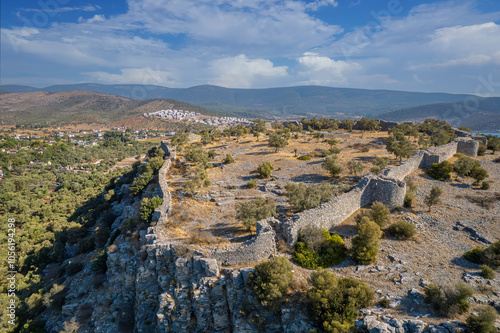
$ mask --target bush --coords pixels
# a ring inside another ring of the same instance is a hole
[[[370,215],[372,221],[378,224],[381,229],[383,227],[389,222],[390,218],[390,211],[383,203],[376,201],[372,203]]]
[[[257,172],[260,176],[262,178],[269,178],[271,174],[271,173],[274,169],[270,162],[264,162],[258,167]]]
[[[479,308],[477,315],[472,314],[466,319],[466,323],[469,328],[471,332],[478,333],[495,333],[498,331],[494,325],[497,315],[496,309],[491,306],[486,305]]]
[[[486,265],[482,265],[480,266],[481,272],[481,276],[482,276],[487,279],[494,279],[495,277],[495,273],[493,269],[490,266]]]
[[[140,215],[144,222],[150,222],[150,221],[152,214],[156,208],[160,206],[163,202],[163,201],[160,197],[156,196],[154,196],[154,197],[150,199],[146,198],[143,198],[140,209],[141,209]]]
[[[256,180],[251,180],[247,182],[247,188],[255,188],[257,184]]]
[[[468,176],[475,167],[481,166],[479,162],[469,157],[462,154],[456,154],[461,156],[453,163],[453,168],[455,172],[459,175],[464,176]]]
[[[462,314],[468,311],[469,307],[468,298],[472,296],[473,293],[471,289],[463,283],[461,282],[452,289],[445,289],[435,284],[431,284],[425,287],[424,294],[425,292],[425,300],[433,309],[438,314],[447,317],[452,317],[458,314]]]
[[[434,186],[431,190],[431,192],[425,197],[424,201],[427,206],[428,206],[429,212],[431,211],[431,208],[433,205],[441,203],[440,197],[442,193],[442,191],[440,187],[438,186]]]
[[[255,225],[257,221],[273,216],[276,216],[276,203],[270,198],[259,197],[253,201],[242,203],[237,203],[236,208],[236,218],[241,221],[245,227],[249,230]]]
[[[404,207],[409,208],[413,207],[413,206],[415,202],[416,196],[414,193],[415,192],[407,191],[405,195],[404,202]]]
[[[444,161],[440,163],[433,163],[431,168],[427,171],[428,175],[433,178],[440,181],[444,181],[450,179],[450,174],[453,170],[453,168],[452,164],[448,161]]]
[[[231,154],[227,154],[224,160],[225,165],[226,164],[230,164],[235,163],[235,159],[233,158]]]
[[[486,264],[493,267],[499,267],[500,265],[500,240],[492,244],[487,248],[484,250],[482,259],[482,263]]]
[[[414,225],[406,221],[402,220],[399,220],[389,226],[386,231],[390,235],[396,238],[398,238],[409,239],[413,237],[416,232]]]
[[[103,274],[106,272],[107,268],[107,264],[106,262],[107,258],[107,254],[105,249],[101,249],[103,250],[98,251],[96,256],[91,262],[91,266],[92,270],[98,274]]]
[[[481,264],[482,260],[483,253],[483,249],[479,248],[474,248],[474,249],[469,251],[464,254],[464,258],[472,263]]]
[[[67,293],[67,291],[63,285],[54,284],[50,291],[44,294],[43,297],[43,303],[46,308],[52,307],[53,308],[60,311],[65,302],[65,298]]]
[[[359,263],[364,264],[369,264],[375,261],[377,252],[378,252],[379,241],[382,235],[382,231],[381,231],[379,226],[368,217],[365,215],[357,225],[358,235],[352,239],[352,248],[351,250],[353,258]]]
[[[481,189],[484,190],[489,190],[490,188],[490,183],[486,181],[483,181],[481,185]]]
[[[331,176],[335,178],[339,176],[342,170],[342,168],[337,162],[337,156],[335,155],[330,155],[325,158],[325,159],[322,165],[324,169],[328,171],[331,175]]]
[[[360,223],[364,217],[368,217],[372,221],[378,224],[380,228],[386,225],[390,220],[390,212],[388,208],[381,202],[376,201],[371,205],[371,210],[367,211],[365,210],[358,214],[355,218],[356,223]]]
[[[261,304],[272,310],[278,310],[284,299],[288,288],[291,284],[293,279],[292,266],[285,257],[274,257],[269,260],[261,263],[255,266],[255,271],[249,274],[248,282],[249,286],[255,293]]]
[[[323,183],[319,186],[315,184],[311,185],[307,185],[302,183],[290,183],[285,186],[286,191],[287,191],[285,195],[288,197],[288,201],[294,211],[297,212],[313,208],[329,200],[333,195],[335,190],[335,186],[327,183]]]
[[[330,235],[328,231],[323,229],[317,228],[312,226],[308,226],[301,231],[299,239],[295,246],[293,257],[295,262],[302,267],[310,269],[324,268],[339,264],[346,259],[346,249],[343,243],[343,239],[337,235]]]
[[[306,293],[306,303],[309,311],[312,317],[321,328],[326,332],[347,332],[353,325],[353,321],[359,313],[360,308],[368,307],[372,304],[374,294],[367,284],[353,278],[345,278],[339,279],[331,272],[327,270],[323,270],[313,272],[310,277],[309,282],[313,287]]]
[[[307,155],[301,155],[303,156],[299,156],[298,159],[300,160],[304,160],[306,161],[311,160],[311,157]]]
[[[478,156],[484,156],[486,154],[487,148],[485,145],[481,144],[480,144],[478,148]]]

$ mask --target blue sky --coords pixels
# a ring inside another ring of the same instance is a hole
[[[134,0],[121,1],[31,0],[1,0],[1,84],[18,84],[42,87],[50,85],[89,82],[108,84],[151,84],[172,87],[187,87],[204,84],[213,84],[227,87],[248,88],[307,85],[434,92],[466,93],[500,97],[500,0],[452,0],[448,1],[402,0]]]

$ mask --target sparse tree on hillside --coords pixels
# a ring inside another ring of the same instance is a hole
[[[442,189],[438,186],[434,186],[428,196],[426,196],[424,201],[427,206],[428,206],[429,212],[431,211],[431,207],[434,205],[441,203],[441,201],[440,197],[442,194]]]
[[[399,159],[401,163],[403,157],[407,158],[412,156],[415,151],[415,147],[407,138],[403,136],[398,138],[392,135],[388,138],[386,146],[387,151],[392,153]]]
[[[331,176],[335,178],[338,177],[342,170],[342,168],[337,162],[337,156],[332,154],[326,157],[322,165],[324,169],[328,171],[331,175]]]
[[[351,132],[354,126],[354,120],[347,118],[348,119],[343,119],[341,122],[340,127],[347,130],[349,132]]]
[[[276,153],[281,149],[285,148],[288,144],[288,140],[287,139],[284,135],[280,135],[276,133],[272,133],[269,138],[269,146],[273,148],[274,148]]]
[[[276,203],[270,198],[259,197],[253,201],[242,203],[238,203],[236,207],[236,218],[241,221],[247,230],[251,230],[251,228],[255,225],[257,221],[276,215]]]
[[[364,167],[363,163],[360,161],[356,161],[353,159],[347,163],[347,166],[350,171],[350,173],[355,175],[356,177],[357,175],[357,174],[363,171]]]

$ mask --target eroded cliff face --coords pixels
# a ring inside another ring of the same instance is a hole
[[[159,242],[154,235],[154,228],[150,228],[147,232],[142,232],[139,248],[133,243],[135,241],[121,236],[116,239],[114,246],[108,249],[108,269],[106,273],[106,281],[94,301],[91,331],[98,332],[280,332],[305,332],[314,327],[302,310],[287,304],[277,313],[270,313],[257,302],[253,293],[248,287],[248,276],[254,270],[250,268],[234,269],[221,269],[215,259],[207,258],[180,245],[169,242]]]

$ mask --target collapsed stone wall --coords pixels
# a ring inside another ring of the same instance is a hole
[[[240,245],[236,250],[220,252],[211,255],[224,265],[233,265],[245,262],[265,260],[276,254],[277,250],[276,249],[275,232],[271,226],[271,224],[279,225],[279,221],[271,217],[257,222],[256,236]]]

